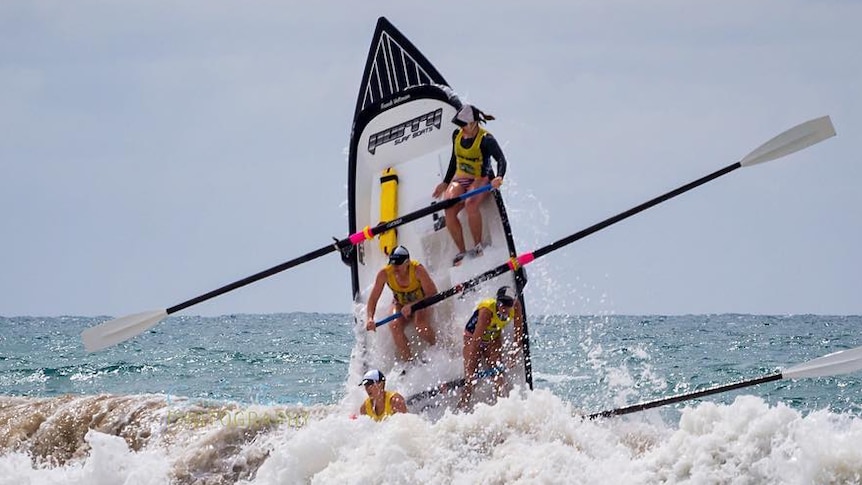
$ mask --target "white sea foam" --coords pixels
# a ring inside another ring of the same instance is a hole
[[[380,425],[366,419],[351,421],[333,415],[289,436],[270,436],[271,456],[248,483],[261,484],[292,483],[599,483],[859,483],[862,478],[862,420],[820,411],[805,417],[785,406],[769,407],[759,398],[744,395],[729,406],[708,404],[684,410],[679,427],[668,426],[648,413],[628,419],[591,421],[575,416],[571,407],[546,391],[534,391],[525,398],[515,397],[501,400],[495,407],[479,406],[472,415],[447,415],[434,424],[415,416],[397,416]]]
[[[265,407],[204,407],[188,404],[183,412],[220,413],[222,420],[199,420],[200,426],[187,426],[191,421],[173,421],[173,428],[164,422],[170,408],[153,406],[153,396],[127,396],[97,401],[94,397],[68,398],[62,402],[39,402],[49,415],[44,423],[66,416],[95,426],[99,417],[127,418],[109,433],[86,429],[80,441],[54,432],[55,443],[21,428],[28,422],[25,415],[1,421],[5,450],[0,459],[0,484],[86,484],[241,483],[245,484],[382,483],[472,484],[477,483],[773,483],[777,484],[862,483],[862,419],[823,410],[804,415],[784,405],[769,406],[758,397],[742,396],[729,405],[707,403],[683,409],[679,423],[665,424],[655,411],[618,418],[591,421],[547,390],[538,390],[500,400],[495,406],[478,405],[472,415],[447,414],[434,423],[415,415],[398,415],[380,424],[363,417],[354,420],[340,407],[306,409]],[[40,455],[40,444],[71,452]],[[288,412],[307,413],[304,421],[282,419]],[[27,404],[25,398],[17,398],[18,405]]]

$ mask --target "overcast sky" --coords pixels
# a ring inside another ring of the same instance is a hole
[[[548,255],[529,266],[528,309],[537,312],[660,314],[728,312],[862,314],[862,33],[862,2],[850,1],[497,1],[493,2],[317,1],[2,1],[0,8],[0,315],[121,315],[173,305],[346,236],[346,150],[358,86],[377,16],[384,15],[415,43],[464,98],[499,118],[488,125],[507,153],[509,172],[503,189],[520,252],[536,249],[738,160],[769,138],[803,121],[829,113],[839,136],[784,159],[737,171]],[[333,254],[186,310],[187,315],[300,311],[349,312],[351,298],[348,268]]]

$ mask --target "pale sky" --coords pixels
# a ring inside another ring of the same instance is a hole
[[[679,314],[712,312],[862,314],[862,101],[862,2],[850,1],[496,1],[492,2],[318,1],[5,1],[0,9],[0,315],[121,315],[173,305],[347,236],[346,150],[359,82],[377,16],[384,15],[418,46],[463,98],[499,118],[488,125],[505,150],[510,166],[504,190],[519,252],[531,251],[736,161],[773,136],[805,120],[831,114],[838,136],[787,158],[735,172],[551,254],[528,266],[527,305],[533,313]],[[333,254],[183,311],[200,315],[305,311],[345,313],[351,310],[350,270]]]

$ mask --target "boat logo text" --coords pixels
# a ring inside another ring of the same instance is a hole
[[[442,107],[407,121],[403,122],[374,134],[369,137],[368,150],[371,154],[375,154],[377,148],[388,143],[392,142],[396,145],[431,132],[435,129],[440,129],[442,125]]]
[[[387,109],[395,105],[395,104],[399,104],[408,100],[411,99],[411,95],[403,95],[405,96],[400,96],[386,102],[381,105],[381,108],[386,109]]]

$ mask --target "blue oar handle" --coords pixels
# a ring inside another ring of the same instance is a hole
[[[375,327],[379,327],[399,318],[403,316],[401,312],[397,312],[385,318],[375,322]]]
[[[462,201],[479,194],[493,190],[491,183],[483,186],[467,192],[459,196],[459,197],[447,200],[448,206],[451,206],[453,201]],[[375,322],[375,326],[379,327],[384,325],[403,316],[402,312],[398,312]],[[413,310],[416,311],[431,305],[437,301],[426,301],[418,302],[413,306]],[[375,233],[377,228],[371,230]]]
[[[470,197],[480,194],[480,193],[487,192],[493,189],[493,187],[490,183],[488,184],[473,190],[466,192],[457,198],[462,201]]]
[[[444,200],[438,203],[433,203],[414,212],[405,215],[393,220],[381,223],[374,227],[367,226],[361,230],[340,241],[336,241],[334,248],[341,249],[360,244],[365,241],[390,230],[438,211],[447,209],[456,205],[462,202],[468,198],[494,189],[492,185],[488,184],[453,198]]]
[[[494,366],[479,372],[477,376],[479,378],[483,378],[492,377],[501,374],[505,371],[505,368],[501,368],[496,366]]]

